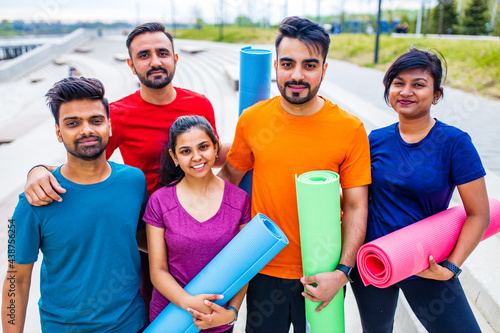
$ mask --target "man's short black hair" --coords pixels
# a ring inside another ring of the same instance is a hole
[[[60,105],[63,103],[79,100],[100,100],[105,108],[107,117],[109,118],[109,105],[107,100],[104,96],[105,92],[104,86],[100,80],[93,78],[88,78],[82,77],[78,78],[74,77],[69,77],[55,83],[53,87],[49,90],[45,96],[47,99],[47,103],[55,119],[55,123],[59,125],[59,115]]]
[[[294,38],[299,40],[307,46],[309,50],[312,48],[316,49],[323,57],[325,62],[328,54],[330,42],[330,36],[324,28],[318,24],[307,19],[295,16],[284,18],[279,27],[279,33],[280,33],[276,39],[275,46],[277,51],[281,42],[284,37]]]
[[[130,46],[134,38],[142,34],[146,33],[161,32],[165,34],[169,39],[172,45],[172,53],[174,53],[174,47],[173,38],[171,34],[167,32],[165,27],[162,23],[156,22],[148,22],[150,23],[145,23],[138,26],[133,29],[128,36],[126,41],[126,45],[129,53],[129,56],[132,57],[130,53]]]

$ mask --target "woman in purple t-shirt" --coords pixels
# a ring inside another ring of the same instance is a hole
[[[170,302],[190,312],[197,327],[208,332],[231,332],[246,291],[246,286],[229,301],[226,308],[209,301],[221,299],[222,295],[203,294],[190,296],[183,288],[222,250],[250,219],[250,199],[244,191],[215,175],[212,170],[219,148],[219,143],[210,124],[205,118],[198,116],[184,116],[177,119],[170,127],[168,145],[163,153],[158,183],[164,185],[152,195],[148,203],[144,217],[147,232],[151,279],[154,287],[150,308],[150,320],[153,321]]]

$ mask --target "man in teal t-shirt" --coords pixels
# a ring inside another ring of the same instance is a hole
[[[41,296],[39,306],[42,332],[141,332],[146,320],[144,303],[140,295],[140,259],[136,235],[144,226],[139,223],[147,200],[146,184],[144,174],[139,169],[106,161],[105,150],[111,130],[109,119],[109,110],[102,83],[96,79],[78,78],[67,78],[56,83],[46,96],[56,122],[56,134],[67,150],[67,162],[53,172],[55,177],[66,190],[61,196],[63,200],[47,206],[35,207],[30,205],[22,193],[11,221],[9,240],[9,268],[3,288],[2,320],[3,332],[22,332],[24,324],[33,265],[37,261],[39,250],[43,253],[40,278]]]

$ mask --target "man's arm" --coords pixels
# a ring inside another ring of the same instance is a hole
[[[138,244],[138,247],[141,252],[148,253],[147,238],[146,234],[146,230],[140,230],[142,231],[138,231],[136,235],[136,239]]]
[[[66,191],[58,182],[51,172],[58,168],[55,166],[37,166],[28,172],[27,180],[24,191],[26,197],[29,203],[34,206],[43,206],[48,204],[55,200],[61,203],[62,199],[58,193],[65,193]]]
[[[246,171],[242,171],[232,167],[228,161],[226,161],[226,162],[220,171],[219,170],[218,176],[224,179],[237,186],[239,184],[246,173]]]
[[[4,281],[3,287],[2,306],[2,325],[4,333],[22,333],[24,326],[26,314],[26,310],[28,302],[33,264],[23,265],[9,262],[9,270]]]
[[[355,263],[357,253],[365,238],[366,230],[368,207],[368,185],[346,189],[343,189],[343,200],[342,235],[342,250],[339,264],[343,264],[353,268]],[[310,276],[305,276],[300,279],[308,293],[304,292],[301,294],[308,299],[315,302],[322,302],[316,310],[317,313],[329,304],[329,303],[338,292],[348,281],[347,276],[342,272],[337,269],[332,272],[325,272]],[[312,286],[316,283],[316,287]]]
[[[364,242],[367,224],[368,206],[368,185],[364,186],[356,187],[355,188],[343,189],[343,206],[342,229],[342,251],[339,263],[352,267],[355,265],[358,250]]]

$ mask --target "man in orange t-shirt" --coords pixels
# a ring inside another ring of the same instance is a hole
[[[322,27],[306,19],[291,16],[282,22],[276,42],[277,59],[275,65],[278,87],[282,95],[258,103],[244,111],[238,122],[234,140],[225,165],[219,175],[238,185],[246,171],[253,169],[252,214],[263,213],[276,222],[288,237],[290,244],[282,251],[250,282],[247,295],[247,332],[287,332],[292,323],[296,332],[306,332],[304,297],[316,302],[322,302],[317,309],[322,310],[348,281],[350,270],[354,265],[357,252],[364,239],[366,228],[368,186],[371,182],[369,145],[365,129],[361,121],[317,94],[327,68],[326,58],[330,41],[328,34]],[[330,170],[338,173],[343,191],[342,248],[339,267],[332,272],[325,272],[311,276],[303,276],[301,258],[299,228],[295,186],[295,175],[314,170]],[[304,286],[308,293],[302,292]]]

